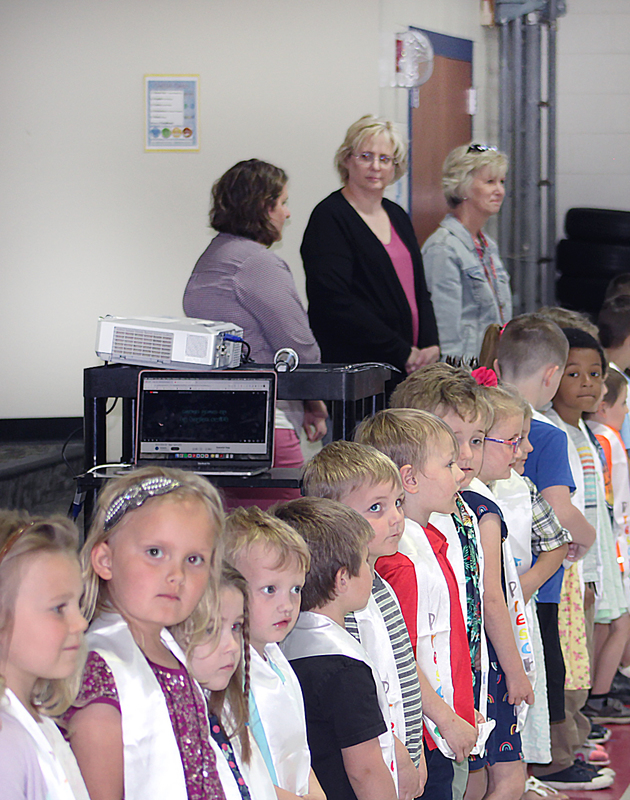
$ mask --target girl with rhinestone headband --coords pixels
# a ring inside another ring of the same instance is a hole
[[[86,638],[89,652],[78,697],[64,719],[68,737],[93,800],[241,800],[237,787],[231,794],[222,776],[231,778],[226,760],[212,747],[204,697],[185,666],[186,656],[197,644],[219,628],[218,585],[224,517],[218,493],[204,478],[178,470],[147,467],[107,483],[99,497],[95,517],[81,554],[85,580],[84,613],[91,624]]]
[[[61,516],[46,518],[29,516],[23,512],[0,511],[0,795],[13,800],[90,800],[74,756],[50,716],[66,711],[77,691],[73,691],[84,660],[83,633],[87,625],[79,609],[82,585],[77,553],[78,533],[73,523]]]

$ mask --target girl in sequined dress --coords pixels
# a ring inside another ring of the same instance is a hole
[[[211,636],[192,651],[190,658],[191,671],[202,687],[208,703],[212,741],[220,764],[226,762],[228,771],[227,780],[222,773],[223,786],[228,796],[228,787],[238,787],[238,800],[276,800],[276,792],[261,754],[248,726],[249,711],[247,698],[249,694],[249,617],[247,580],[235,569],[224,562],[220,583],[220,602],[221,628],[218,636]]]
[[[218,577],[224,519],[220,499],[215,489],[202,477],[176,470],[146,467],[107,483],[100,495],[94,520],[81,554],[86,585],[82,608],[91,625],[86,637],[89,652],[79,695],[63,721],[92,800],[221,800],[226,800],[209,734],[209,725],[203,693],[185,667],[186,657],[168,629],[172,630],[188,653],[218,626]]]

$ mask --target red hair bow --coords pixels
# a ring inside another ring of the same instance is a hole
[[[472,371],[472,376],[479,385],[491,387],[496,387],[498,384],[498,378],[496,373],[492,369],[485,367],[480,367]]]

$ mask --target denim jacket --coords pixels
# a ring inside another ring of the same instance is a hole
[[[512,302],[509,277],[500,259],[497,244],[486,236],[489,250],[496,273],[499,303],[487,279],[471,234],[458,219],[449,214],[442,221],[437,231],[428,238],[422,249],[422,253],[427,283],[431,296],[437,322],[442,355],[463,356],[467,357],[478,356],[486,328],[490,323],[502,323],[499,307],[500,302],[503,312],[503,322],[507,322],[512,316]]]

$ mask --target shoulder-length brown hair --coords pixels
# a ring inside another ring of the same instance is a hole
[[[267,246],[272,244],[279,239],[278,231],[269,218],[269,214],[280,196],[288,180],[287,174],[281,168],[257,159],[250,159],[236,164],[214,183],[212,190],[212,206],[209,217],[211,227],[220,232],[248,238]]]

